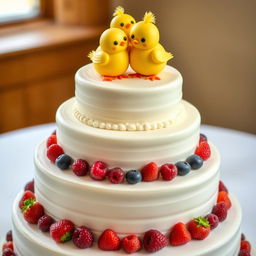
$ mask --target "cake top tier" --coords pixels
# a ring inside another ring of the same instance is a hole
[[[91,63],[83,67],[77,72],[75,77],[76,83],[76,100],[75,115],[80,121],[97,128],[128,131],[141,130],[148,130],[161,128],[170,126],[182,112],[182,108],[180,104],[182,97],[182,77],[178,71],[173,67],[167,66],[164,69],[159,75],[160,80],[154,81],[153,82],[132,76],[125,79],[115,80],[107,82],[102,81],[101,75],[96,72]],[[132,71],[128,70],[127,76]]]

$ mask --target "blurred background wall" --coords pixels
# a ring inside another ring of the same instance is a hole
[[[123,6],[127,13],[132,14],[138,21],[142,18],[145,11],[151,10],[156,16],[161,38],[161,43],[174,54],[175,58],[169,62],[181,72],[184,79],[184,98],[196,106],[201,113],[203,123],[241,130],[256,134],[256,35],[255,31],[256,19],[256,0],[192,0],[75,0],[38,0],[42,5],[41,16],[34,21],[16,25],[6,26],[0,25],[0,133],[27,126],[54,121],[56,109],[60,103],[74,95],[74,74],[77,69],[88,62],[86,55],[88,51],[97,47],[99,35],[109,24],[114,8],[119,5]]]
[[[123,6],[128,13],[132,13],[135,17],[136,21],[141,20],[145,11],[150,10],[156,15],[156,23],[160,30],[161,42],[166,48],[173,53],[175,58],[168,63],[181,71],[184,81],[183,88],[184,98],[194,104],[199,110],[202,116],[202,122],[208,124],[215,125],[256,133],[256,11],[256,1],[252,0],[195,0],[191,1],[187,0],[112,0],[113,7],[119,5]]]

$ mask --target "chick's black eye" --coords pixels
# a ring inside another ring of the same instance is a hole
[[[135,34],[131,35],[131,37],[133,40],[135,36],[133,35]]]
[[[144,42],[147,40],[145,38],[141,38],[141,42],[145,43]]]
[[[127,39],[127,37],[122,38],[124,39],[125,42]]]
[[[114,45],[118,45],[118,42],[116,41],[113,42]]]
[[[131,24],[134,24],[134,21],[131,21]]]
[[[120,23],[120,26],[123,27],[124,25],[124,23]]]

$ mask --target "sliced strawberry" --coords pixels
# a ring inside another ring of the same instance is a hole
[[[24,218],[28,223],[33,224],[37,224],[39,219],[44,215],[44,208],[40,203],[35,201],[35,199],[29,199],[24,201],[24,205],[22,208]]]
[[[192,220],[188,223],[187,227],[191,235],[192,239],[198,240],[202,240],[206,238],[209,235],[210,231],[210,225],[207,219],[200,217],[199,217]]]
[[[31,199],[31,200],[36,198],[33,192],[32,192],[28,190],[26,190],[23,195],[19,202],[19,207],[21,210],[24,205],[24,201],[30,199]]]
[[[230,200],[227,192],[223,191],[222,191],[218,193],[217,203],[222,202],[224,202],[227,206],[228,209],[230,209],[232,205],[231,201]]]
[[[157,180],[159,176],[159,169],[156,163],[154,162],[150,162],[150,163],[144,166],[141,171],[142,176],[142,180],[148,182]]]
[[[185,244],[192,240],[191,235],[188,230],[185,224],[181,222],[180,222],[176,224],[172,227],[170,234],[170,244],[173,246],[177,246]]]
[[[211,155],[211,150],[209,145],[207,141],[202,141],[204,142],[201,142],[197,148],[196,147],[195,154],[199,156],[204,160],[210,159],[209,158]]]
[[[121,243],[120,239],[114,231],[110,229],[106,229],[101,235],[98,240],[98,247],[102,250],[106,251],[110,251],[119,250],[120,248]]]

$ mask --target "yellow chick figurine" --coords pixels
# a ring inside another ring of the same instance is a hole
[[[146,12],[144,16],[143,21],[137,22],[132,28],[130,32],[130,37],[132,48],[130,54],[130,64],[133,70],[141,75],[148,76],[147,79],[154,80],[160,80],[156,75],[161,72],[166,65],[168,60],[174,57],[171,53],[165,51],[164,47],[159,43],[159,33],[158,28],[154,25],[155,21],[155,15],[151,12]]]
[[[88,56],[92,61],[97,72],[103,76],[105,81],[110,81],[117,78],[121,78],[127,69],[129,65],[129,58],[127,49],[128,43],[128,39],[125,33],[121,30],[117,28],[109,28],[103,32],[100,38],[100,45],[96,51],[89,52]]]
[[[131,15],[127,14],[124,13],[124,9],[120,6],[118,6],[113,14],[114,18],[111,20],[110,27],[113,28],[118,28],[122,30],[126,33],[127,36],[129,36],[130,31],[132,27],[136,22],[134,18]]]

